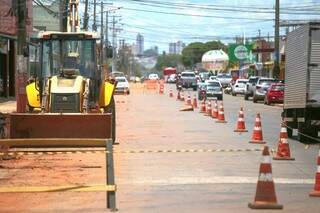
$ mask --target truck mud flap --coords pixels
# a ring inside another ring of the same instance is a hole
[[[8,138],[15,139],[20,139],[27,138],[25,139],[40,138],[84,138],[91,139],[89,138],[104,139],[111,138],[112,115],[107,113],[105,114],[53,114],[44,114],[20,113],[14,113],[9,115],[8,124],[9,122],[9,133]]]

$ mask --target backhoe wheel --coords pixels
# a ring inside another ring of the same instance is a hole
[[[114,97],[113,96],[110,102],[109,107],[108,105],[105,109],[105,113],[111,113],[112,115],[112,128],[111,132],[112,134],[112,138],[113,144],[115,144],[116,138],[116,113]]]

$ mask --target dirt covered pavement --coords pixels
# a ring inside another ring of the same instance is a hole
[[[249,212],[247,204],[254,199],[261,155],[261,145],[249,144],[256,113],[261,113],[264,138],[272,149],[276,148],[280,127],[280,118],[281,108],[276,106],[267,106],[246,101],[240,97],[224,96],[225,113],[228,124],[216,124],[212,118],[202,115],[197,110],[193,112],[179,112],[185,103],[168,97],[168,87],[175,88],[171,85],[166,85],[166,94],[160,95],[155,91],[149,91],[139,84],[133,84],[131,94],[127,96],[120,95],[116,96],[117,115],[117,140],[120,144],[115,146],[115,163],[117,191],[117,206],[120,212],[132,213],[169,212]],[[64,185],[103,184],[105,180],[105,157],[103,153],[86,154],[77,153],[69,154],[19,156],[16,160],[0,161],[0,186],[41,186]],[[285,206],[283,212],[316,212],[320,207],[319,200],[308,196],[314,185],[314,176],[316,169],[315,159],[318,151],[318,146],[305,150],[303,145],[293,140],[289,140],[292,153],[296,161],[272,161],[273,173],[278,201]],[[55,192],[53,193],[0,193],[0,212],[105,212],[105,192]],[[248,133],[234,133],[239,107],[243,105]],[[194,96],[191,90],[184,93]]]

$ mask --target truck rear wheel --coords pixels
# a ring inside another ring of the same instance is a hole
[[[112,117],[112,125],[111,129],[112,137],[113,144],[115,144],[116,138],[116,111],[114,97],[112,97],[111,101],[109,105],[109,106],[106,107],[105,112],[106,113],[111,113]]]

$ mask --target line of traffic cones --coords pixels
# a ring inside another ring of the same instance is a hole
[[[211,109],[211,102],[212,101],[208,100],[206,111],[205,115],[207,116],[211,116],[211,112],[212,114]]]
[[[204,98],[201,102],[200,113],[206,113],[206,102]]]
[[[189,94],[186,101],[186,105],[188,106],[192,106],[192,101],[190,95],[191,94]]]
[[[216,123],[227,123],[227,121],[225,119],[224,111],[223,102],[221,102],[220,105],[218,112],[218,118],[217,116],[218,121],[217,119]]]
[[[237,126],[235,130],[233,131],[236,132],[248,132],[248,130],[246,130],[245,125],[244,114],[243,109],[241,106],[238,117]]]
[[[192,106],[193,104],[193,108],[198,108],[197,97],[195,94],[193,100]]]
[[[277,203],[276,193],[275,192],[275,188],[273,180],[272,173],[271,159],[268,146],[265,146],[262,153],[262,161],[260,165],[259,174],[254,202],[248,204],[248,207],[254,209],[282,209],[283,205]]]
[[[214,99],[213,102],[212,110],[211,117],[216,119],[217,117],[218,119],[218,106],[217,99]]]
[[[248,142],[250,143],[259,144],[264,144],[267,142],[263,141],[262,129],[261,120],[261,118],[260,113],[257,113],[256,117],[255,124],[253,132],[251,139],[252,140]]]
[[[290,149],[288,141],[288,137],[287,130],[286,126],[284,122],[282,122],[281,125],[280,135],[278,143],[278,146],[276,154],[273,158],[275,160],[295,160],[295,158],[291,157]]]

